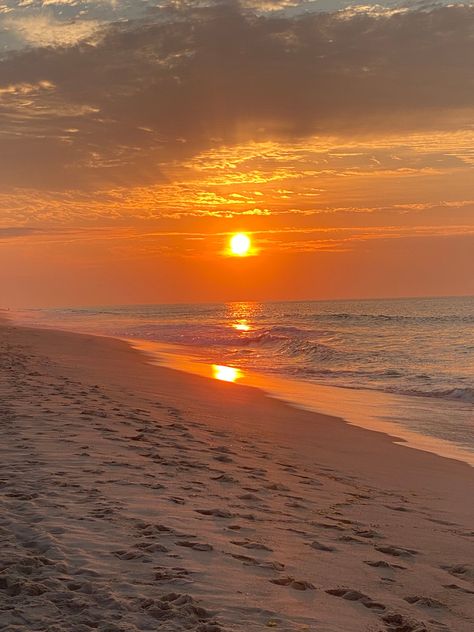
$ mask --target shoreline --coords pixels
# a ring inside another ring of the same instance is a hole
[[[230,384],[151,365],[144,356],[119,339],[20,326],[0,322],[2,426],[2,503],[1,534],[6,544],[0,583],[8,608],[0,610],[0,623],[10,630],[82,630],[109,625],[108,630],[194,629],[203,632],[258,630],[272,627],[289,632],[315,628],[337,632],[397,629],[469,632],[474,618],[470,602],[474,572],[468,564],[474,511],[466,502],[474,486],[474,471],[466,464],[399,445],[387,434],[355,427],[338,418],[297,409],[252,387]]]
[[[455,440],[444,438],[422,430],[425,414],[439,415],[440,406],[453,411],[443,410],[445,418],[450,413],[466,415],[467,403],[454,399],[447,400],[418,395],[410,395],[360,387],[345,387],[341,385],[312,382],[240,368],[237,384],[252,387],[264,392],[266,396],[278,399],[289,406],[341,419],[346,423],[364,429],[385,434],[404,447],[434,454],[444,458],[457,460],[474,467],[474,449]],[[9,314],[5,319],[21,327],[45,330],[60,331],[113,340],[120,340],[138,351],[146,353],[150,364],[212,379],[217,379],[212,374],[212,364],[197,353],[193,353],[194,348],[140,338],[133,338],[72,327],[63,329],[56,324],[25,322]],[[401,409],[404,417],[399,419]],[[441,428],[445,420],[440,421]]]
[[[375,411],[389,408],[393,411],[410,403],[413,412],[418,406],[422,408],[428,405],[435,407],[440,401],[420,396],[408,396],[371,389],[353,388],[305,381],[272,375],[247,369],[238,369],[239,375],[235,382],[262,390],[269,397],[276,398],[290,406],[341,419],[348,424],[389,435],[395,442],[405,447],[430,453],[446,458],[461,461],[474,467],[474,451],[456,443],[417,431],[400,422],[391,421],[387,413],[377,416]],[[118,338],[128,343],[134,348],[147,354],[152,364],[214,379],[212,372],[213,365],[195,356],[186,349],[176,345],[139,339]],[[448,406],[457,407],[458,402],[449,400]]]
[[[252,394],[245,398],[245,404],[253,404],[257,401],[282,407],[286,413],[305,419],[333,424],[340,429],[345,426],[350,430],[360,431],[361,437],[379,439],[403,450],[418,453],[421,457],[426,456],[444,460],[467,467],[474,474],[472,464],[456,455],[443,454],[413,445],[403,438],[403,427],[397,435],[398,425],[393,424],[393,432],[385,428],[362,425],[334,412],[319,411],[312,408],[301,407],[296,402],[268,392],[264,386],[238,382],[232,383],[223,382],[201,372],[195,372],[191,369],[162,364],[152,360],[154,354],[145,348],[151,343],[141,339],[131,339],[98,333],[82,332],[70,329],[61,329],[54,326],[45,327],[20,323],[4,316],[0,320],[0,328],[5,325],[35,334],[35,332],[63,336],[66,340],[87,340],[94,341],[100,346],[110,344],[109,351],[122,345],[122,355],[129,360],[135,355],[134,361],[135,367],[137,360],[142,370],[150,369],[158,372],[161,377],[168,375],[166,383],[171,382],[171,393],[175,390],[177,385],[171,376],[186,384],[200,385],[197,390],[200,396],[204,395],[205,407],[214,406],[216,402],[211,402],[214,388],[227,390],[227,394],[234,392]],[[93,368],[95,363],[92,359],[83,357],[81,352],[81,361],[85,363],[89,370]],[[308,424],[305,428],[310,435],[317,429],[317,425]],[[383,396],[389,394],[379,391],[368,391]],[[338,390],[344,387],[330,386],[329,390]],[[164,343],[155,343],[159,346],[175,346]],[[288,439],[288,432],[283,432],[282,437]],[[218,422],[219,418],[213,414],[213,421]],[[356,392],[362,389],[347,389]],[[221,409],[217,407],[218,412],[222,413]]]

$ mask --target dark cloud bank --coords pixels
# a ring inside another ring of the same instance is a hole
[[[255,139],[293,139],[312,134],[352,135],[413,129],[456,128],[465,125],[474,105],[474,8],[465,6],[438,7],[389,15],[317,13],[292,17],[268,14],[258,15],[231,2],[150,13],[149,20],[110,25],[96,43],[82,42],[72,46],[37,48],[9,55],[0,60],[0,185],[57,188],[134,184],[160,181],[160,163],[183,159],[209,147]]]

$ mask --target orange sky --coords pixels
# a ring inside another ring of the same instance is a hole
[[[474,8],[453,5],[406,11],[372,7],[327,11],[297,11],[299,2],[267,4],[211,1],[205,4],[164,5],[153,20],[103,23],[92,39],[87,26],[69,41],[58,26],[58,41],[25,42],[0,55],[0,305],[4,307],[90,304],[474,294],[474,240],[474,82],[472,73]],[[256,255],[232,259],[224,254],[230,234],[242,231],[251,233]]]

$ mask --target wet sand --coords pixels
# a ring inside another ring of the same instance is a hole
[[[4,322],[0,327],[1,512],[0,517],[0,630],[135,632],[141,630],[251,631],[272,628],[285,631],[312,630],[351,632],[470,631],[474,628],[473,508],[474,469],[463,463],[398,445],[387,435],[351,426],[339,419],[293,408],[253,388],[222,382],[150,365],[146,356],[122,341],[56,331],[23,328]]]

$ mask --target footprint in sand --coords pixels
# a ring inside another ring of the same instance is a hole
[[[140,599],[140,607],[150,616],[155,619],[161,621],[171,621],[179,624],[180,629],[188,629],[192,628],[199,632],[221,632],[222,628],[214,621],[211,620],[212,613],[199,606],[191,595],[175,593],[173,592],[164,595],[158,599]]]
[[[346,534],[339,536],[338,540],[342,542],[349,542],[364,545],[368,545],[369,543],[367,540],[362,538],[347,534]]]
[[[284,569],[284,564],[274,561],[261,561],[253,557],[240,554],[235,554],[231,553],[230,555],[235,559],[242,562],[246,566],[257,566],[261,568],[265,568],[270,570],[281,571]]]
[[[173,496],[166,499],[170,502],[175,503],[173,504],[183,505],[186,503],[185,499],[180,497]]]
[[[439,622],[430,619],[430,625],[429,627],[422,621],[412,619],[401,614],[392,612],[385,615],[381,618],[389,632],[448,632],[449,628],[445,625]]]
[[[403,599],[410,604],[430,608],[437,608],[439,609],[446,608],[446,605],[439,601],[433,598],[422,596],[414,595],[416,596],[408,596]]]
[[[343,531],[346,529],[340,525],[335,523],[321,522],[313,522],[309,523],[313,526],[324,529],[329,530]]]
[[[262,499],[258,497],[258,496],[251,492],[238,496],[239,499],[244,500],[255,502],[261,502]]]
[[[307,505],[295,500],[292,501],[287,503],[285,503],[285,506],[291,509],[307,509]]]
[[[170,568],[164,567],[159,567],[155,569],[154,581],[161,582],[177,584],[189,584],[193,582],[193,580],[189,578],[190,572],[186,569],[179,567],[174,567]]]
[[[213,456],[213,458],[214,460],[225,463],[232,463],[233,461],[232,457],[226,454],[219,454],[215,456]]]
[[[286,485],[279,483],[271,483],[273,484],[265,485],[266,489],[273,491],[281,491],[286,492],[290,491],[290,487],[289,489]]]
[[[6,576],[4,575],[0,577],[0,591],[6,595],[11,597],[15,597],[21,594],[22,590],[21,583],[17,582],[15,578],[11,576]]]
[[[398,506],[386,505],[385,507],[390,510],[400,512],[411,512],[412,510],[402,505]]]
[[[271,548],[263,544],[257,542],[253,542],[248,540],[232,540],[231,543],[237,546],[243,547],[247,549],[268,551],[271,552],[272,550]]]
[[[231,518],[235,515],[228,511],[217,508],[213,508],[215,509],[200,509],[194,510],[198,513],[207,516],[212,516],[220,518]]]
[[[179,546],[192,549],[198,551],[212,551],[214,546],[210,545],[212,544],[195,542],[183,540],[184,541],[177,541],[175,545]]]
[[[221,483],[236,483],[238,482],[236,478],[235,478],[229,474],[225,474],[223,471],[222,474],[218,474],[217,476],[211,476],[211,480],[214,481],[218,481]]]
[[[120,559],[128,561],[133,560],[139,560],[143,562],[150,563],[152,562],[152,558],[139,551],[135,551],[131,550],[129,551],[121,550],[117,550],[112,553]]]
[[[363,562],[368,565],[376,568],[393,569],[399,569],[406,570],[407,567],[400,565],[392,563],[390,563],[384,560],[367,560]]]
[[[374,530],[370,529],[354,529],[353,532],[355,535],[360,537],[369,539],[380,538],[384,538],[381,534]]]
[[[466,594],[470,594],[474,595],[474,591],[456,584],[453,583],[451,584],[442,585],[444,586],[442,587],[453,590],[457,590]]]
[[[411,549],[390,545],[385,546],[376,546],[375,549],[380,552],[396,557],[411,557],[418,554],[418,551]]]
[[[460,526],[456,524],[456,523],[440,519],[438,519],[430,517],[426,517],[425,519],[433,523],[438,524],[444,526],[450,526],[455,527]]]
[[[451,574],[464,579],[471,582],[474,578],[474,569],[467,565],[463,564],[458,564],[456,565],[444,565],[440,567],[445,570]]]
[[[135,548],[145,551],[149,553],[161,552],[166,553],[170,550],[162,544],[158,543],[149,542],[145,541],[146,542],[140,542],[135,545]]]
[[[377,612],[382,612],[386,610],[386,606],[378,602],[373,601],[370,597],[356,590],[345,588],[338,588],[336,589],[331,589],[324,591],[327,593],[334,596],[345,599],[345,600],[358,602],[367,608],[373,610]]]
[[[295,578],[289,576],[287,577],[279,578],[268,580],[272,583],[281,586],[289,587],[295,590],[303,591],[308,590],[315,590],[315,586],[309,582],[301,580],[295,580]]]
[[[170,534],[174,533],[173,529],[164,525],[160,524],[146,523],[138,523],[135,528],[141,532],[143,536],[147,537],[156,535],[157,533],[162,534]]]
[[[316,550],[327,552],[332,552],[336,550],[334,547],[325,544],[315,540],[309,544],[310,547]]]

